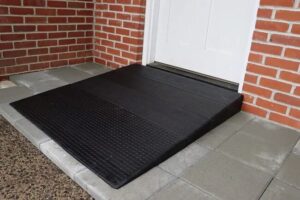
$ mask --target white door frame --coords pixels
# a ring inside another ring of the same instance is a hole
[[[155,61],[156,46],[156,42],[158,26],[159,10],[160,0],[147,0],[146,3],[145,25],[144,34],[143,52],[142,63],[144,65],[151,63]],[[246,69],[252,41],[252,33],[251,36],[248,40],[247,43],[247,51],[245,51],[247,55],[244,55],[245,59],[241,76],[239,83],[239,87],[238,92],[242,92],[243,85],[244,81],[244,77],[246,73]],[[251,27],[251,31],[253,32],[255,30],[256,16],[257,11],[259,7],[259,1],[261,0],[255,0],[256,5],[254,10],[253,11],[253,19]]]

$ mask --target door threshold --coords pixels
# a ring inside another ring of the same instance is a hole
[[[183,76],[197,80],[205,82],[227,89],[238,92],[238,88],[240,86],[236,83],[231,82],[213,77],[195,72],[194,72],[180,68],[170,65],[162,63],[156,62],[146,65],[148,66],[166,71]]]

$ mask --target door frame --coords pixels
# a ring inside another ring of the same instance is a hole
[[[145,65],[152,63],[155,61],[156,46],[156,42],[158,29],[159,9],[160,5],[160,0],[147,0],[146,3],[145,23],[144,34],[143,49],[142,64]],[[244,77],[246,73],[246,70],[248,61],[248,57],[250,52],[252,40],[252,33],[251,36],[248,40],[247,43],[247,51],[245,51],[247,55],[242,55],[246,58],[245,59],[241,75],[239,83],[238,81],[239,87],[238,92],[242,93],[242,90],[244,82]],[[251,32],[253,33],[255,29],[255,26],[257,18],[257,11],[259,7],[259,4],[260,0],[255,0],[256,6],[255,4],[255,8],[253,11],[253,18],[251,26]]]

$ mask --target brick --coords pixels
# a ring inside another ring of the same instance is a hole
[[[57,26],[55,25],[38,25],[38,31],[44,32],[57,31]]]
[[[248,104],[244,103],[242,106],[242,110],[246,112],[248,112],[261,117],[266,117],[267,113],[267,111],[263,109],[259,108],[256,106],[255,106]]]
[[[0,43],[0,50],[11,49],[13,48],[13,43],[9,42],[11,43]]]
[[[246,82],[243,86],[243,91],[253,94],[255,94],[262,97],[269,98],[271,97],[272,93],[272,91],[267,89],[252,85],[246,84]]]
[[[263,56],[259,54],[251,53],[250,52],[248,60],[251,62],[260,63],[262,63]]]
[[[24,19],[23,21],[23,17],[19,16],[0,16],[0,23],[2,24],[6,24],[6,23],[10,24],[23,23]]]
[[[6,25],[8,26],[0,26],[0,30],[1,34],[7,32],[12,32],[12,26]]]
[[[91,10],[77,10],[77,15],[82,16],[92,16],[93,15],[93,11]]]
[[[127,37],[123,37],[123,42],[128,44],[139,45],[143,45],[143,40],[141,39],[131,38]]]
[[[0,5],[10,5],[14,6],[21,5],[21,0],[0,0]]]
[[[271,66],[277,67],[281,69],[291,70],[294,71],[298,71],[299,62],[296,62],[283,59],[270,57],[267,57],[265,61],[265,64]]]
[[[300,34],[300,24],[293,24],[291,32],[295,34]]]
[[[84,37],[85,35],[85,33],[83,32],[78,32],[80,31],[76,32],[68,32],[68,37]]]
[[[280,55],[282,51],[282,47],[266,44],[254,43],[253,43],[252,42],[251,49],[252,51],[259,52],[263,53],[276,55]]]
[[[4,51],[3,54],[4,58],[10,58],[21,57],[26,55],[26,50],[14,50],[10,51]]]
[[[23,34],[1,34],[0,36],[2,41],[12,41],[21,40],[25,39],[25,35]]]
[[[42,7],[46,6],[46,1],[44,0],[24,0],[24,6],[31,6],[38,7]]]
[[[76,53],[70,52],[68,53],[63,53],[59,54],[59,59],[62,59],[60,60],[65,59],[75,58],[76,57]]]
[[[294,3],[294,0],[260,0],[260,5],[267,6],[277,6],[292,7]]]
[[[296,109],[291,109],[289,115],[296,118],[300,120],[300,110]]]
[[[12,66],[16,64],[14,57],[13,59],[0,59],[0,66],[3,67],[8,66]]]
[[[109,5],[109,10],[114,11],[123,11],[123,6],[121,5]]]
[[[67,22],[67,18],[65,17],[49,17],[48,19],[48,23],[66,23]]]
[[[39,8],[37,9],[36,10],[36,14],[39,15],[52,16],[56,15],[56,11],[57,10],[53,9],[45,8],[47,9]]]
[[[47,22],[47,18],[45,17],[26,17],[25,20],[26,23],[46,23]]]
[[[50,54],[52,55],[47,55],[39,56],[39,59],[40,63],[42,61],[49,61],[58,60],[58,55],[56,54]]]
[[[281,113],[285,114],[287,110],[287,106],[282,105],[274,102],[269,101],[259,98],[256,101],[256,105],[257,105],[266,109]]]
[[[127,51],[129,50],[129,45],[121,43],[115,43],[115,48],[116,48]]]
[[[290,58],[299,59],[300,59],[300,50],[296,49],[287,48],[285,51],[285,56]]]
[[[300,73],[294,73],[286,71],[282,71],[280,74],[280,78],[284,80],[289,81],[294,83],[298,83],[299,85],[300,81]]]
[[[31,56],[33,57],[27,57],[17,58],[16,60],[17,64],[26,64],[33,63],[37,62],[37,57],[35,56]]]
[[[76,25],[61,25],[58,27],[59,31],[69,31],[76,30]]]
[[[257,17],[264,18],[271,18],[273,10],[271,9],[267,9],[259,8],[257,13]]]
[[[75,10],[65,9],[58,9],[57,13],[59,14],[57,15],[75,15],[76,13],[76,11]]]
[[[37,55],[48,54],[48,48],[38,48],[36,49],[29,49],[28,52],[29,55]]]
[[[299,86],[295,88],[294,94],[300,96],[300,86]]]
[[[50,67],[50,64],[48,63],[32,63],[34,64],[30,64],[30,70],[37,70],[46,69]]]
[[[274,113],[270,113],[270,115],[269,119],[276,122],[290,126],[295,128],[300,129],[300,121],[293,119],[287,117],[279,114]]]
[[[34,14],[34,10],[31,8],[18,8],[12,7],[14,8],[10,8],[10,13],[16,15],[32,15]]]
[[[260,80],[260,85],[266,87],[273,89],[278,91],[287,92],[287,93],[291,91],[292,87],[292,85],[287,83],[282,82],[277,80],[274,80],[262,77]]]
[[[22,65],[20,66],[7,67],[6,69],[6,72],[9,74],[19,73],[28,71],[28,66],[26,65]]]
[[[8,14],[8,8],[6,7],[0,7],[0,14]]]
[[[280,35],[276,34],[274,34],[271,36],[271,40],[273,43],[277,43],[285,45],[289,45],[293,46],[300,47],[300,37],[288,36]]]
[[[50,49],[50,53],[56,53],[67,52],[68,51],[68,47],[64,46],[60,47],[60,46],[56,47],[51,47]]]
[[[26,39],[29,40],[45,39],[47,38],[47,33],[29,33],[27,34],[26,35]]]
[[[69,46],[69,51],[76,51],[85,50],[85,45],[72,45],[74,46]]]
[[[71,8],[85,8],[85,3],[81,2],[68,2],[68,7]]]
[[[38,41],[38,46],[40,47],[55,46],[58,44],[57,40],[41,40],[43,41]]]
[[[280,20],[293,21],[300,21],[300,11],[296,11],[284,10],[280,10],[276,11],[276,13],[275,18]]]
[[[14,32],[33,32],[37,29],[36,28],[34,25],[20,25],[18,26],[14,26]]]
[[[59,45],[66,45],[75,44],[76,42],[76,40],[74,39],[63,39],[65,40],[60,40],[59,43]]]
[[[48,0],[48,7],[55,7],[60,8],[65,7],[63,8],[67,7],[67,3],[64,1],[54,1]]]
[[[280,102],[295,106],[298,106],[299,108],[300,104],[300,98],[297,98],[297,97],[284,94],[280,93],[276,93],[274,97],[275,100]]]
[[[50,39],[53,38],[66,38],[67,37],[67,33],[65,32],[56,32],[54,33],[49,33],[49,37]]]
[[[84,23],[85,21],[86,20],[82,17],[69,17],[68,19],[68,23]]]
[[[288,29],[289,25],[286,23],[281,22],[267,21],[261,20],[257,20],[256,23],[256,29],[267,30],[283,32],[286,32]]]
[[[77,25],[77,30],[92,30],[93,29],[93,25],[85,24],[81,25]]]
[[[144,7],[136,6],[125,6],[124,9],[125,12],[135,13],[140,14],[144,14],[145,12],[145,8]]]
[[[23,48],[32,48],[36,47],[36,42],[34,41],[25,41],[21,42],[15,42],[14,46],[15,46],[16,49]]]
[[[275,77],[276,77],[277,71],[276,69],[268,68],[260,65],[249,63],[248,63],[247,67],[247,71],[258,74],[266,76]]]
[[[247,94],[243,94],[243,102],[244,102],[248,103],[253,104],[255,97],[251,95]]]
[[[50,64],[51,67],[56,67],[68,65],[68,61],[66,60],[62,60],[58,61],[52,61]]]

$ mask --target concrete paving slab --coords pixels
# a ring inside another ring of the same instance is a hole
[[[237,126],[235,126],[230,123],[225,122],[209,132],[204,135],[196,141],[199,145],[203,146],[210,149],[216,149],[216,148],[230,137],[235,134],[238,130]]]
[[[69,67],[63,67],[61,68],[53,69],[48,71],[47,73],[50,75],[55,77],[58,78],[58,79],[68,83],[72,83],[86,79],[91,77],[91,75],[82,71]]]
[[[209,153],[196,164],[189,168],[183,173],[182,178],[186,181],[193,185],[210,194],[212,194],[220,199],[225,200],[249,200],[258,199],[261,195],[267,186],[271,179],[271,175],[264,172],[255,168],[248,166],[238,161],[228,157],[218,152],[213,152]]]
[[[78,70],[82,71],[94,76],[97,75],[99,75],[110,71],[113,70],[109,68],[99,64],[93,63],[82,63],[84,64],[79,64],[72,67]]]
[[[210,151],[208,149],[201,146],[199,144],[193,143],[187,147],[159,165],[159,167],[175,176],[179,176],[185,169],[191,166],[197,162],[205,155]]]
[[[152,196],[149,200],[216,200],[216,199],[200,190],[197,188],[179,179],[177,179],[163,188]]]
[[[300,155],[290,154],[286,161],[284,163],[282,167],[276,177],[280,180],[290,185],[299,189],[300,189]]]
[[[124,186],[119,189],[113,189],[101,179],[89,170],[85,170],[76,174],[75,179],[76,182],[95,198],[99,200],[144,200],[148,199],[151,195],[162,188],[170,182],[176,179],[175,177],[171,175],[159,168],[155,167],[131,182]]]
[[[42,143],[40,146],[40,150],[53,162],[61,169],[70,177],[73,179],[75,178],[75,174],[87,168],[79,162],[69,154],[56,143],[52,140],[50,140],[50,141]]]
[[[13,125],[19,120],[25,118],[22,115],[11,106],[8,104],[1,104],[0,107],[0,112],[3,116],[8,121]]]
[[[218,149],[227,155],[231,156],[237,159],[242,162],[247,164],[251,166],[267,172],[273,174],[277,172],[285,158],[287,157],[294,145],[297,140],[298,136],[291,134],[282,135],[279,141],[279,136],[268,140],[263,139],[247,134],[245,134],[241,131],[222,144]]]
[[[33,91],[27,88],[28,87],[20,86],[16,86],[18,87],[13,87],[2,89],[0,89],[0,104],[10,103],[16,101],[33,95]]]
[[[15,124],[15,128],[20,132],[30,141],[37,147],[40,148],[40,144],[50,140],[50,138],[43,132],[28,120],[25,118],[18,120]]]
[[[264,193],[260,200],[299,200],[300,198],[300,190],[295,188],[276,179],[274,179],[270,185]]]

